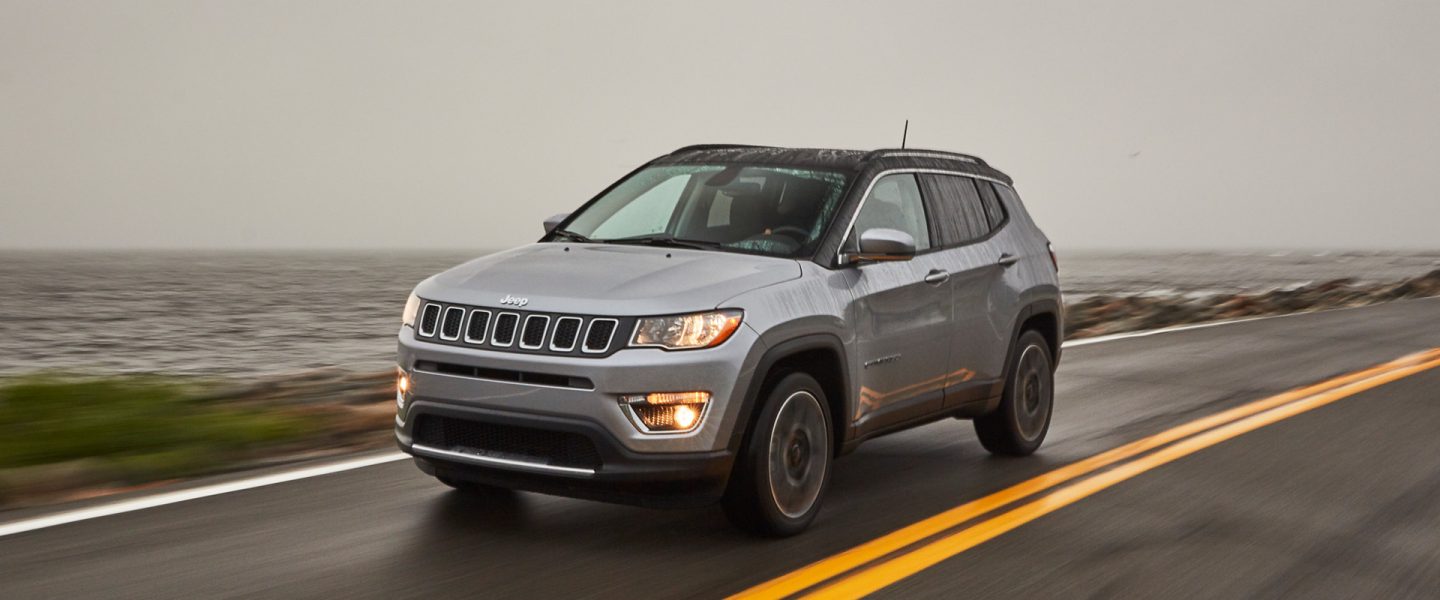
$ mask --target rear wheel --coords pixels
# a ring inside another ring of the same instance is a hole
[[[792,373],[780,379],[765,396],[762,411],[746,442],[723,500],[724,509],[731,522],[743,529],[764,535],[779,536],[793,535],[805,529],[817,514],[829,479],[832,450],[830,419],[826,398],[817,381],[805,373]]]
[[[1053,363],[1048,345],[1044,337],[1035,331],[1025,331],[1019,338],[1016,350],[1007,369],[1008,376],[1000,405],[993,413],[975,419],[975,430],[983,446],[993,455],[1025,456],[1033,453],[1040,447],[1048,431],[1053,408]]]

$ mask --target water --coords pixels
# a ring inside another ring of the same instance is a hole
[[[0,253],[0,374],[55,368],[91,371],[156,371],[201,374],[239,374],[288,372],[334,365],[363,370],[382,369],[393,363],[394,343],[405,298],[416,283],[434,273],[481,253],[273,253],[161,252],[115,253]]]
[[[217,252],[0,252],[0,375],[47,369],[118,372],[146,371],[197,374],[241,375],[290,372],[333,365],[356,370],[381,370],[392,364],[401,307],[412,286],[431,274],[484,252],[227,253]],[[1066,254],[1061,256],[1062,278],[1067,295],[1074,297],[1099,293],[1255,291],[1341,277],[1380,281],[1420,275],[1440,266],[1440,252],[1400,254],[1363,253],[1209,254]]]

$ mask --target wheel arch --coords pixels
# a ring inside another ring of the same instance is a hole
[[[830,333],[813,333],[794,337],[768,347],[758,362],[745,390],[741,407],[727,447],[736,452],[741,450],[754,426],[765,389],[785,372],[803,371],[816,379],[821,385],[832,420],[833,448],[838,452],[850,435],[849,420],[845,418],[850,412],[850,396],[851,383],[845,346],[838,336]]]
[[[1010,371],[1019,338],[1025,331],[1036,330],[1045,338],[1051,352],[1052,368],[1058,368],[1063,340],[1063,305],[1057,298],[1040,298],[1032,300],[1021,308],[1012,327],[999,387],[979,414],[983,415],[991,413],[999,408],[1005,383],[1010,380]]]
[[[1047,297],[1034,299],[1025,304],[1018,313],[1010,337],[1010,346],[1007,352],[1007,368],[1016,343],[1022,332],[1033,329],[1039,332],[1047,341],[1054,365],[1058,366],[1062,350],[1064,335],[1063,323],[1064,309],[1057,292],[1056,297]]]

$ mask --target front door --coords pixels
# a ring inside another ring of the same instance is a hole
[[[857,353],[861,363],[859,401],[851,418],[861,435],[932,414],[943,407],[943,395],[949,363],[952,296],[946,278],[934,275],[945,272],[940,259],[932,249],[931,230],[914,173],[886,175],[875,182],[861,209],[846,244],[852,247],[866,230],[873,228],[895,229],[910,234],[916,241],[917,254],[913,260],[864,264],[857,268],[848,320],[855,325]]]

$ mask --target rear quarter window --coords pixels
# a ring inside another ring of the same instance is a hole
[[[998,198],[995,185],[987,181],[977,181],[982,201],[990,227],[992,231],[999,228],[1005,221],[1007,217],[1005,210]]]

